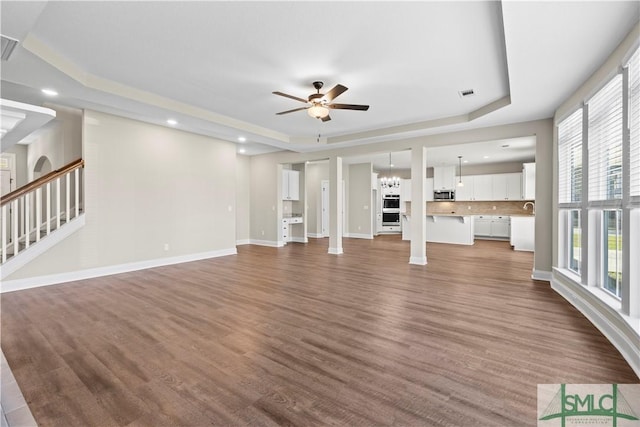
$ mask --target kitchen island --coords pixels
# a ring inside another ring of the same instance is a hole
[[[445,243],[453,244],[470,245],[474,245],[474,216],[468,215],[444,214],[426,214],[426,242]],[[411,215],[403,215],[402,222],[402,236],[403,240],[410,240],[411,230]]]

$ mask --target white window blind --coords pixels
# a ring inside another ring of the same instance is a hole
[[[622,118],[622,75],[618,74],[604,87],[588,101],[588,154],[589,164],[588,189],[589,201],[613,200],[622,198],[622,137],[623,133]]]
[[[582,140],[583,112],[582,107],[560,123],[558,127],[559,171],[559,186],[558,191],[559,203],[565,203],[580,202],[582,198]]]
[[[631,58],[628,65],[629,89],[629,107],[628,111],[629,117],[630,143],[630,196],[640,196],[640,49],[638,49]]]

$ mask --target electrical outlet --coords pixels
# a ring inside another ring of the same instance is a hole
[[[165,243],[164,246],[164,251],[169,251],[170,249],[169,243]]]
[[[263,230],[261,230],[261,235],[264,236],[265,235],[265,231]]]
[[[493,206],[492,209],[495,210],[496,210],[496,206]]]

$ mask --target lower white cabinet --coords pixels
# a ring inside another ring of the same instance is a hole
[[[510,239],[510,216],[504,216],[480,215],[475,217],[474,228],[474,236],[479,237],[486,237],[502,239]]]
[[[535,216],[515,216],[511,218],[511,235],[510,239],[511,245],[517,251],[534,251],[535,247]]]
[[[291,231],[291,224],[302,224],[304,219],[300,216],[292,216],[294,217],[283,218],[281,227],[282,233],[283,242],[287,243],[293,241],[293,237]]]

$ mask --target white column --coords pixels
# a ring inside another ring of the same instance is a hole
[[[426,202],[425,197],[426,175],[426,147],[414,147],[411,151],[411,201],[411,235],[410,257],[409,264],[427,265],[426,246]]]
[[[343,213],[343,205],[342,166],[342,158],[331,156],[329,163],[330,191],[330,214],[329,225],[330,233],[328,254],[343,254],[342,239],[343,231],[342,227]]]

